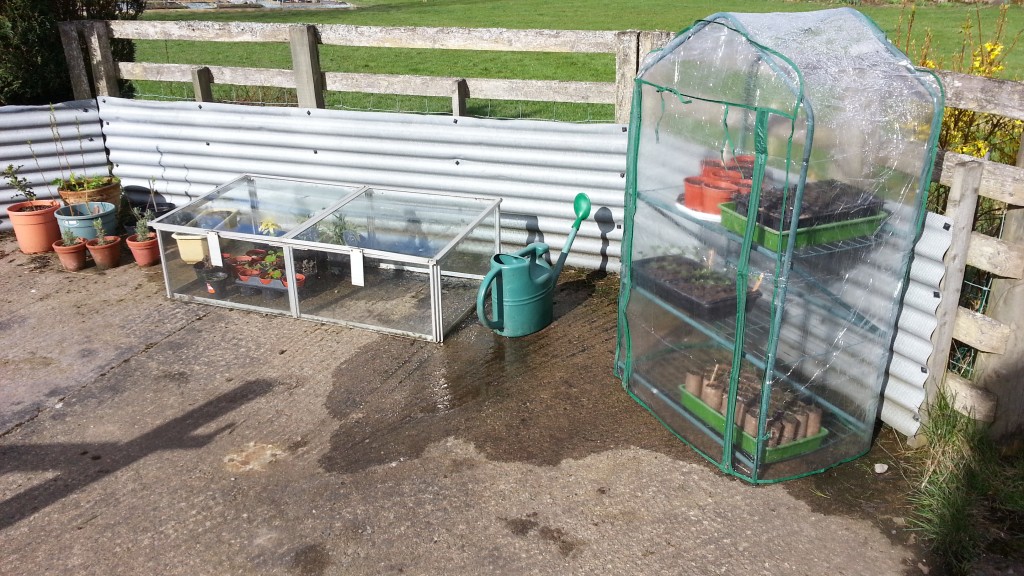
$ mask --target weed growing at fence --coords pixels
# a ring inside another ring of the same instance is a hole
[[[983,424],[956,411],[946,395],[940,395],[929,409],[927,421],[923,425],[923,432],[928,439],[927,447],[913,454],[919,459],[917,468],[920,472],[915,492],[910,498],[917,511],[911,521],[926,539],[935,554],[949,572],[955,575],[971,573],[971,566],[985,553],[994,553],[1004,557],[1024,559],[1024,453],[1001,453],[1000,448],[989,437]]]

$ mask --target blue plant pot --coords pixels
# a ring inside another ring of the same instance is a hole
[[[95,220],[101,220],[103,229],[107,235],[116,235],[117,230],[117,208],[114,204],[106,202],[88,202],[63,207],[58,209],[55,214],[62,234],[66,230],[70,230],[77,236],[87,240],[96,238],[97,234],[94,224]]]

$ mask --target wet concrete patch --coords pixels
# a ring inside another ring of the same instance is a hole
[[[597,452],[633,445],[690,460],[695,456],[624,392],[613,371],[617,319],[613,291],[590,298],[601,284],[615,279],[592,279],[561,284],[556,294],[555,323],[535,335],[512,339],[498,336],[472,319],[465,322],[443,345],[393,338],[384,339],[366,347],[334,371],[335,384],[326,405],[340,425],[332,437],[331,450],[320,459],[325,470],[354,473],[372,466],[419,457],[426,446],[451,436],[471,442],[491,460],[555,465],[567,458],[578,459]]]

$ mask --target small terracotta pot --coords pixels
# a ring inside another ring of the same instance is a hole
[[[701,161],[701,176],[711,176],[711,170],[724,169],[725,165],[723,161],[715,158],[706,158]]]
[[[738,190],[736,186],[728,182],[712,180],[705,180],[703,187],[703,207],[702,211],[711,214],[720,215],[721,211],[719,205],[731,201],[733,196]]]
[[[707,177],[719,180],[731,182],[739,181],[743,179],[743,173],[739,171],[722,168],[716,168],[708,170]]]
[[[686,207],[697,211],[701,211],[703,207],[703,185],[704,181],[702,177],[696,176],[692,176],[684,179],[684,188],[683,203]]]
[[[108,244],[98,245],[99,239],[92,239],[87,241],[86,245],[97,267],[101,269],[107,269],[116,267],[120,264],[121,252],[121,238],[117,236],[104,236]]]
[[[127,237],[126,242],[138,266],[143,267],[150,266],[160,261],[160,253],[157,239],[155,235],[150,239],[142,241],[137,241],[137,234]]]
[[[744,167],[751,167],[755,164],[756,159],[755,155],[739,155],[734,158],[734,162],[739,166]]]
[[[67,271],[72,272],[76,272],[82,270],[86,265],[86,245],[85,241],[80,239],[78,242],[70,246],[65,246],[63,240],[58,240],[52,244],[52,248],[58,255],[62,264]]]
[[[296,287],[301,289],[304,285],[305,279],[305,275],[298,273],[295,274],[296,280]],[[286,276],[282,276],[281,280],[284,286],[288,287],[289,284]]]
[[[743,195],[749,195],[751,191],[752,185],[752,180],[748,179],[743,179],[732,182],[737,188],[737,193]]]
[[[30,254],[52,251],[52,244],[62,238],[55,214],[60,205],[56,200],[37,200],[16,203],[8,207],[7,212],[14,229],[19,248],[23,253]],[[33,207],[44,207],[40,210],[26,210]]]

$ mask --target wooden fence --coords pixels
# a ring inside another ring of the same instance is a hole
[[[975,418],[992,424],[992,433],[998,437],[1024,426],[1024,265],[1024,149],[1023,145],[1017,157],[1017,166],[1009,166],[950,152],[940,153],[933,179],[951,187],[945,214],[953,219],[953,244],[945,256],[946,274],[941,287],[942,299],[938,312],[938,326],[932,340],[936,348],[929,364],[929,376],[925,386],[930,401],[941,388],[947,391],[958,410]],[[1024,83],[982,78],[942,71],[947,107],[965,109],[1024,121]],[[990,272],[998,278],[992,284],[986,315],[958,306],[966,265]],[[971,231],[980,196],[1007,203],[1007,210],[1001,239]],[[979,350],[973,381],[947,371],[947,360],[953,339]]]
[[[61,34],[77,99],[118,94],[117,79],[193,82],[197,101],[211,100],[211,83],[296,88],[300,107],[324,107],[323,90],[452,97],[453,115],[464,114],[466,97],[480,98],[614,104],[616,123],[628,122],[633,80],[643,55],[665,44],[672,35],[662,31],[578,31],[289,25],[255,23],[90,21],[62,23]],[[941,289],[942,297],[926,389],[929,401],[941,390],[947,391],[959,411],[991,424],[997,436],[1024,425],[1024,170],[1024,149],[1015,168],[950,152],[940,153],[933,179],[951,187],[947,212],[954,222],[954,243],[944,258],[947,270]],[[615,53],[615,83],[412,76],[323,72],[318,64],[320,44],[371,47],[599,53]],[[113,61],[109,48],[110,38],[231,42],[288,42],[291,48],[293,69],[287,70]],[[940,71],[947,93],[946,106],[1024,120],[1024,84]],[[966,265],[990,272],[999,277],[992,285],[988,314],[975,313],[958,305]],[[1009,204],[1002,239],[985,236],[971,230],[979,195]],[[946,370],[953,339],[981,351],[973,382]]]
[[[324,90],[399,95],[452,97],[453,115],[464,115],[466,98],[614,104],[616,123],[628,123],[633,81],[642,55],[669,40],[669,32],[532,30],[268,24],[237,22],[201,22],[81,21],[61,23],[60,30],[76,99],[118,95],[117,79],[192,82],[197,101],[211,101],[211,83],[251,86],[269,86],[296,89],[299,107],[324,108]],[[615,54],[615,82],[550,81],[322,72],[319,62],[319,45],[356,46],[360,47],[590,53]],[[109,47],[111,38],[142,40],[177,40],[223,42],[279,42],[291,45],[292,70],[113,61]]]

